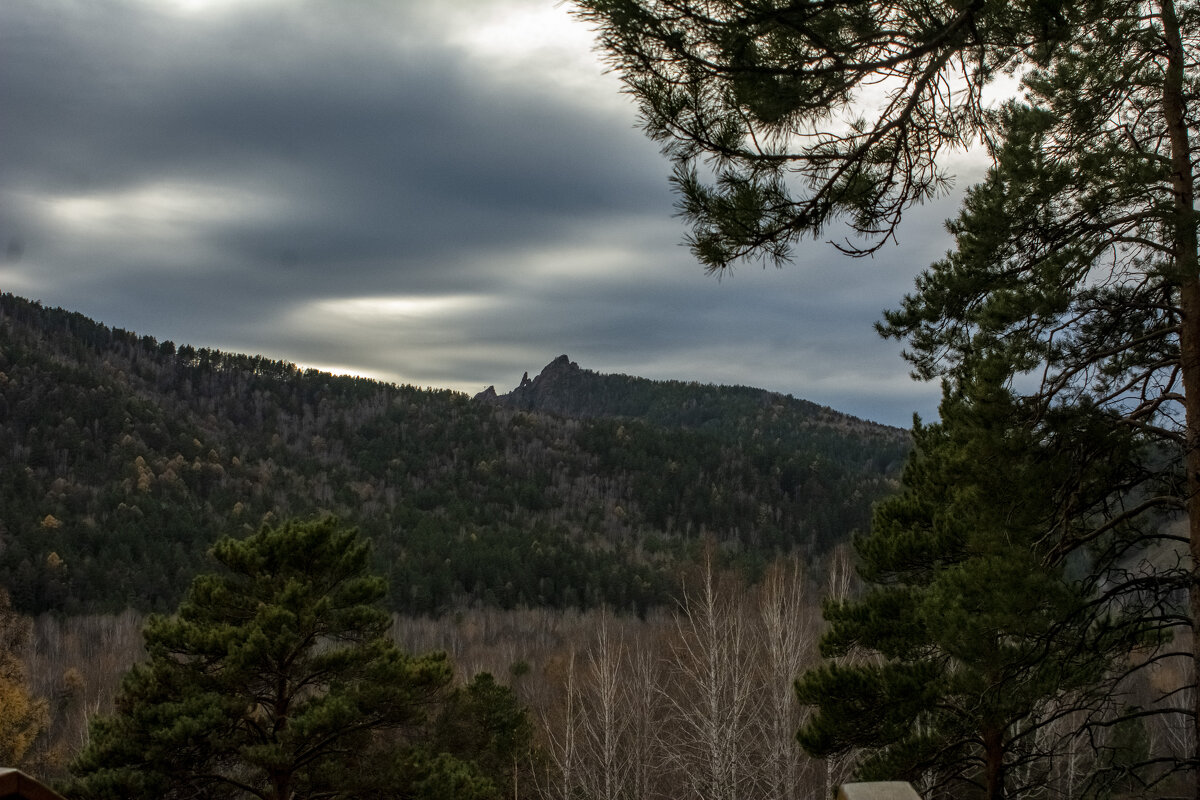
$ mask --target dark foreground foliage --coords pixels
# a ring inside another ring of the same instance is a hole
[[[71,767],[77,778],[65,789],[70,796],[84,798],[260,798],[267,800],[362,797],[431,799],[448,796],[493,800],[508,783],[518,755],[528,755],[530,724],[508,690],[482,674],[465,689],[450,691],[451,668],[443,653],[414,656],[400,651],[388,635],[392,617],[381,607],[387,584],[368,570],[369,547],[354,531],[328,519],[264,528],[244,540],[222,539],[212,550],[223,571],[196,577],[175,616],[152,616],[143,630],[150,659],[126,675],[113,715],[93,723],[89,744]]]

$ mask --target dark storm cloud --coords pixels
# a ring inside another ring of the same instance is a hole
[[[221,223],[198,233],[230,259],[269,268],[275,260],[318,277],[334,262],[364,288],[397,265],[390,261],[453,260],[454,250],[501,245],[552,233],[563,221],[637,206],[640,198],[662,196],[661,165],[625,120],[608,120],[584,107],[564,108],[536,95],[496,95],[478,76],[466,74],[449,49],[323,33],[341,7],[326,3],[284,15],[242,15],[205,27],[171,24],[118,3],[71,22],[76,5],[20,3],[5,6],[6,54],[0,85],[6,105],[4,176],[9,187],[61,194],[120,192],[148,182],[221,182],[284,204],[279,217]],[[378,26],[404,32],[404,19],[384,18]],[[643,163],[629,161],[629,148],[642,150]]]
[[[0,263],[0,286],[161,338],[253,352],[412,382],[476,390],[491,382],[504,390],[563,351],[587,367],[659,377],[765,386],[903,425],[915,407],[927,414],[937,393],[908,383],[896,348],[877,341],[869,325],[909,287],[914,270],[945,248],[938,211],[905,230],[906,248],[887,251],[873,263],[843,261],[822,243],[799,249],[796,265],[779,272],[747,266],[721,282],[704,276],[683,247],[666,182],[669,166],[634,127],[634,115],[609,79],[602,95],[555,82],[557,67],[531,59],[518,75],[453,38],[453,26],[501,13],[503,0],[461,0],[452,24],[419,2],[225,2],[190,12],[169,0],[8,0],[0,5],[0,244],[17,256]],[[512,0],[537,11],[554,0]]]

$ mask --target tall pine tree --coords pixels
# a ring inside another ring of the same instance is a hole
[[[856,541],[860,573],[868,587],[862,598],[829,603],[825,611],[831,627],[821,643],[825,656],[867,655],[844,664],[836,660],[807,673],[796,682],[799,699],[816,710],[798,734],[803,746],[820,757],[861,749],[860,777],[879,780],[910,779],[931,788],[935,796],[999,798],[1018,796],[1045,780],[1047,758],[1055,754],[1056,719],[1070,712],[1094,712],[1106,702],[1105,682],[1120,657],[1141,642],[1147,627],[1133,608],[1120,613],[1096,600],[1099,594],[1087,571],[1075,578],[1081,554],[1060,555],[1058,527],[1077,524],[1111,495],[1109,484],[1138,453],[1136,441],[1114,429],[1103,411],[1072,409],[1050,415],[1037,426],[1026,426],[1017,399],[986,376],[946,392],[940,424],[915,427],[916,450],[905,471],[903,492],[878,506],[870,534]],[[1058,494],[1068,483],[1079,507],[1077,519],[1061,519]]]
[[[1185,348],[1188,312],[1186,298],[1170,252],[1149,247],[1163,222],[1129,212],[1140,197],[1155,190],[1143,160],[1122,157],[1113,141],[1062,151],[1056,144],[1063,124],[1049,100],[1043,106],[1011,103],[1002,111],[1004,141],[986,181],[970,190],[961,213],[950,225],[957,248],[924,272],[900,309],[887,314],[883,332],[906,341],[907,355],[921,377],[963,382],[984,362],[1004,365],[1006,381],[1020,388],[1022,415],[1015,423],[1027,426],[1071,408],[1105,414],[1116,435],[1142,440],[1141,456],[1108,477],[1108,500],[1082,514],[1067,482],[1053,498],[1060,516],[1077,524],[1055,527],[1054,557],[1087,551],[1094,583],[1103,583],[1110,604],[1141,608],[1158,629],[1180,642],[1155,656],[1189,662],[1195,679],[1196,537],[1169,523],[1178,516],[1191,516],[1192,475]],[[1180,707],[1186,686],[1169,686],[1155,711],[1190,721],[1193,751],[1176,755],[1178,768],[1196,770],[1196,707]],[[1046,93],[1067,94],[1067,88],[1029,78]],[[1121,226],[1103,223],[1125,213]]]
[[[91,798],[260,798],[267,800],[354,797],[373,792],[380,797],[400,788],[376,785],[396,753],[393,743],[380,750],[378,732],[418,733],[427,709],[450,680],[450,667],[442,655],[411,657],[398,650],[387,635],[392,619],[379,605],[386,589],[383,580],[368,573],[369,545],[332,519],[265,527],[245,540],[223,539],[212,550],[225,571],[196,578],[176,615],[150,617],[144,632],[149,661],[134,667],[122,684],[115,715],[94,723],[88,746],[71,766],[78,779],[67,790],[69,796]]]

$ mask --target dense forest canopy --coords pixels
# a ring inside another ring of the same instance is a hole
[[[390,601],[397,610],[435,614],[459,604],[583,606],[602,603],[639,611],[668,599],[677,565],[709,537],[752,570],[784,551],[820,552],[866,526],[871,503],[890,489],[909,445],[906,432],[857,420],[793,398],[758,390],[597,375],[561,359],[509,395],[478,397],[306,370],[283,361],[162,342],[7,294],[0,296],[0,448],[0,564],[16,607],[26,612],[171,608],[219,535],[256,529],[265,521],[335,512],[375,541],[376,566],[394,587]],[[534,384],[555,389],[540,399],[529,393]]]

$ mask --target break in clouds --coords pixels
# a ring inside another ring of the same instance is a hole
[[[899,426],[935,411],[937,387],[911,383],[896,344],[878,339],[870,325],[910,287],[913,274],[948,248],[941,221],[955,211],[953,201],[912,212],[896,246],[868,260],[847,260],[821,241],[798,249],[796,263],[782,270],[745,264],[721,280],[705,275],[680,242],[686,232],[667,185],[670,166],[636,127],[636,111],[592,51],[587,31],[553,0],[334,3],[260,0],[7,0],[0,8],[0,289],[75,310],[111,325],[166,339],[293,360],[302,364],[472,392],[494,382],[502,392],[561,353],[596,371],[762,386]]]

